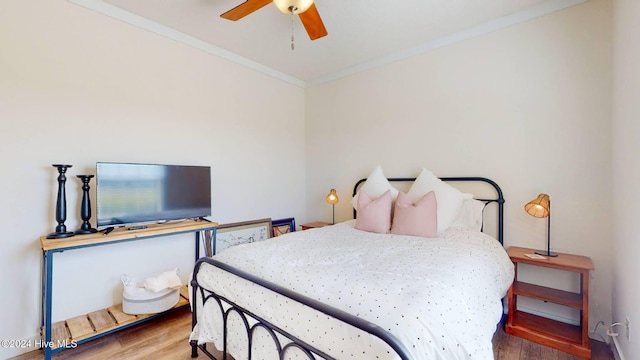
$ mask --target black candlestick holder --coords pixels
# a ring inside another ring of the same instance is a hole
[[[89,191],[90,187],[89,185],[90,179],[94,177],[94,175],[75,175],[82,181],[83,185],[82,188],[83,192],[80,215],[83,221],[82,225],[79,229],[75,231],[75,234],[87,234],[96,233],[97,229],[91,227],[91,225],[89,221],[91,217],[91,208],[89,196]]]
[[[56,220],[58,224],[56,227],[55,232],[51,233],[46,237],[49,239],[65,238],[74,236],[74,232],[67,232],[66,226],[64,223],[66,220],[66,201],[65,186],[66,178],[65,174],[68,168],[72,167],[72,165],[54,164],[52,166],[57,168],[59,175],[57,179],[58,183],[58,190],[56,206]]]

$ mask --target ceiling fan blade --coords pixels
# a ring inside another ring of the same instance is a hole
[[[328,33],[326,29],[314,3],[304,12],[299,14],[300,19],[304,26],[311,40],[315,40],[322,37],[326,36]]]
[[[272,0],[247,0],[234,8],[220,15],[221,17],[229,20],[236,21],[254,12],[272,2]]]

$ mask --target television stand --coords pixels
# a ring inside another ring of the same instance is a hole
[[[164,313],[138,316],[134,316],[122,313],[120,305],[116,305],[108,309],[100,310],[52,324],[52,306],[53,254],[61,252],[90,247],[143,240],[158,237],[190,233],[195,233],[195,259],[200,258],[200,232],[209,230],[215,232],[218,224],[214,222],[189,220],[173,224],[149,225],[142,229],[134,230],[128,230],[124,228],[117,228],[105,236],[101,233],[81,235],[63,239],[49,239],[45,236],[40,237],[43,257],[41,324],[42,346],[44,350],[44,360],[50,360],[52,354],[108,334],[154,318]],[[189,304],[186,286],[181,289],[181,299],[175,307],[170,311]]]

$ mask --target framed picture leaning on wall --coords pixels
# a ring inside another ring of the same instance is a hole
[[[272,233],[271,218],[262,219],[233,223],[218,225],[216,232],[214,244],[214,254],[217,254],[229,247],[240,244],[262,241],[272,237],[273,231]]]

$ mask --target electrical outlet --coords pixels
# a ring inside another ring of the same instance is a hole
[[[625,328],[626,326],[626,337],[629,342],[630,340],[630,321],[629,317],[626,317]]]

